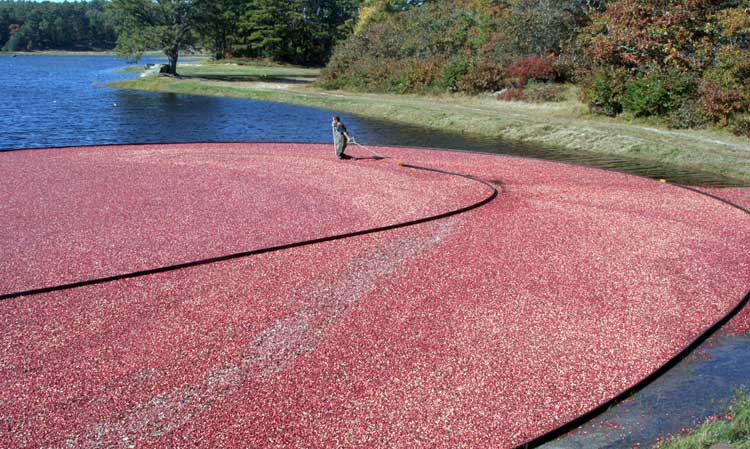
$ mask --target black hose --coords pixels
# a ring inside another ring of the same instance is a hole
[[[718,320],[686,346],[648,376],[619,394],[572,420],[559,426],[554,429],[515,447],[514,449],[529,449],[537,447],[557,439],[572,431],[610,409],[646,387],[658,378],[674,367],[712,336],[747,306],[750,301],[750,291],[748,291],[735,307]],[[750,210],[719,196],[691,187],[674,184],[673,185],[713,198],[742,211],[750,215]]]
[[[310,245],[392,230],[437,220],[460,214],[482,206],[495,199],[498,195],[498,191],[494,186],[487,182],[469,175],[414,165],[401,164],[404,167],[419,170],[430,171],[465,178],[483,184],[491,190],[490,195],[479,201],[463,207],[438,214],[394,224],[302,241],[241,252],[156,268],[125,273],[104,277],[9,293],[0,294],[0,300],[5,300],[52,292],[72,289],[150,275],[178,270],[225,261]]]
[[[404,167],[462,177],[483,184],[491,189],[492,193],[480,201],[461,208],[436,215],[386,226],[326,237],[248,251],[190,262],[73,283],[0,295],[0,300],[8,299],[75,288],[171,271],[277,251],[401,228],[457,215],[482,206],[498,197],[498,190],[490,183],[472,176],[439,169],[408,164],[400,164]],[[559,438],[589,421],[641,390],[675,366],[709,338],[734,317],[750,302],[750,291],[748,291],[738,304],[685,347],[648,376],[622,392],[572,420],[515,447],[514,449],[527,449],[537,447]],[[691,187],[674,184],[673,185],[713,198],[749,214],[750,210],[716,195]],[[119,144],[97,145],[104,146],[161,145],[157,143],[140,143],[136,144]],[[210,144],[227,143],[248,143],[246,142],[175,142],[175,144],[202,143]],[[23,151],[36,149],[12,149],[2,151]],[[606,171],[621,173],[611,169],[591,167]],[[556,163],[578,166],[578,164],[557,161]],[[80,146],[59,147],[62,148],[80,148]],[[442,150],[446,151],[463,151],[461,150]],[[463,152],[476,153],[471,151]]]

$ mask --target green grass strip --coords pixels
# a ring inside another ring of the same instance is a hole
[[[737,449],[750,449],[750,393],[739,393],[736,401],[722,419],[711,419],[707,421],[698,428],[686,435],[667,439],[656,446],[657,449],[707,449],[716,444],[723,443]]]
[[[303,105],[464,135],[520,142],[564,151],[568,153],[611,155],[623,160],[629,160],[717,175],[737,184],[750,185],[750,140],[716,130],[669,130],[647,123],[636,123],[590,115],[571,93],[566,101],[541,104],[496,101],[492,96],[470,96],[456,95],[434,96],[375,94],[322,90],[310,84],[319,71],[315,69],[242,65],[191,64],[178,69],[186,78],[155,77],[131,79],[112,83],[109,87],[200,95],[232,97]]]

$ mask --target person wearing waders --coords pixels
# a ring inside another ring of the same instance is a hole
[[[335,153],[338,159],[350,159],[352,158],[344,153],[347,144],[352,141],[344,124],[343,124],[338,116],[333,116],[332,123]]]

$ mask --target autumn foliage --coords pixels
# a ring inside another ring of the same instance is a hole
[[[369,0],[363,3],[355,33],[337,47],[324,73],[324,85],[331,88],[404,93],[463,92],[470,93],[497,92],[497,98],[505,100],[543,101],[556,100],[560,82],[572,82],[580,85],[580,97],[594,113],[614,116],[623,113],[633,117],[657,117],[675,127],[697,127],[711,125],[730,128],[741,134],[750,135],[750,1],[672,0],[470,0],[446,1]]]
[[[691,127],[712,124],[732,129],[739,134],[749,135],[750,87],[750,2],[718,2],[706,0],[618,0],[608,4],[606,10],[592,16],[592,23],[583,29],[577,41],[587,62],[578,68],[581,82],[584,87],[583,97],[592,111],[613,115],[624,111],[635,116],[663,116],[675,127]]]
[[[507,78],[519,85],[525,85],[529,80],[544,81],[555,81],[558,77],[558,72],[555,66],[555,59],[553,54],[549,57],[533,56],[524,57],[514,61],[506,70]]]
[[[475,93],[496,91],[510,87],[522,89],[528,81],[556,81],[564,79],[567,72],[560,69],[556,55],[562,53],[564,44],[574,40],[578,22],[583,15],[572,15],[569,10],[572,4],[547,0],[516,0],[508,2],[492,0],[431,1],[417,2],[379,0],[365,3],[355,33],[345,42],[337,47],[324,73],[324,82],[328,87],[391,92],[462,92]]]

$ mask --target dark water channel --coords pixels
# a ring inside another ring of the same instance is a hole
[[[728,335],[720,333],[708,340],[688,357],[654,382],[625,401],[568,435],[542,446],[543,449],[614,449],[639,447],[650,448],[661,438],[681,434],[683,429],[694,429],[711,416],[723,416],[736,392],[750,390],[750,335]]]
[[[281,104],[236,99],[117,90],[103,87],[106,82],[135,76],[114,71],[124,66],[122,62],[109,57],[89,56],[0,56],[0,150],[98,144],[215,141],[277,141],[330,142],[329,120],[334,111]],[[549,444],[548,448],[584,448],[649,446],[658,436],[677,432],[723,410],[735,388],[750,385],[750,336],[719,336],[711,339],[692,356],[635,396],[574,434]],[[460,149],[531,157],[596,166],[689,185],[722,186],[727,180],[705,173],[689,172],[633,162],[612,157],[560,152],[490,139],[481,139],[357,117],[344,116],[350,131],[362,143],[373,145],[394,145]]]

